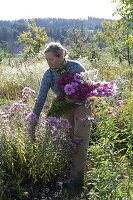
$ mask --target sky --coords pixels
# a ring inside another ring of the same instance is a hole
[[[75,18],[86,19],[89,15],[89,17],[93,17],[109,19],[117,19],[118,17],[119,16],[112,17],[113,12],[115,11],[116,5],[116,4],[111,2],[111,0],[0,0],[0,20],[16,20],[20,19],[39,18],[49,18],[47,17],[54,18],[77,19]]]

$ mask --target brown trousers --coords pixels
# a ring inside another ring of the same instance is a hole
[[[72,127],[69,133],[70,134],[70,138],[74,138],[74,136],[79,137],[77,136],[81,137],[81,141],[78,145],[77,150],[72,157],[72,161],[70,169],[70,176],[75,177],[84,172],[87,155],[87,149],[89,141],[90,133],[90,127],[91,123],[90,122],[86,117],[91,115],[91,111],[89,106],[81,105],[80,105],[64,114],[63,117],[68,119],[72,126]]]

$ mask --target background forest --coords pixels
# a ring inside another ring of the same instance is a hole
[[[101,22],[105,19],[103,19],[88,17],[88,19],[67,19],[57,18],[53,18],[35,19],[37,26],[41,27],[45,27],[47,35],[53,40],[60,41],[61,44],[63,44],[66,37],[68,37],[68,31],[75,27],[76,28],[82,32],[84,34],[90,31],[95,32],[98,30],[96,29],[102,29],[102,27]],[[29,27],[30,19],[26,20],[22,19],[18,20],[12,21],[0,21],[0,47],[10,53],[16,53],[20,50],[19,47],[18,38],[25,30],[25,32],[29,30]]]
[[[0,21],[0,200],[39,200],[43,199],[72,200],[133,200],[133,95],[133,4],[132,0],[121,0],[117,8],[117,13],[121,15],[121,19],[115,21],[88,17],[88,20],[80,19],[58,19],[53,18],[20,20],[12,21]],[[98,75],[97,80],[113,81],[117,84],[118,90],[114,96],[108,97],[92,97],[88,99],[92,108],[92,116],[93,118],[91,130],[91,139],[88,148],[88,161],[85,176],[85,185],[82,191],[76,190],[69,190],[62,188],[62,181],[66,171],[69,162],[70,148],[72,144],[68,143],[66,139],[65,125],[61,119],[56,119],[56,124],[61,124],[56,139],[53,133],[54,127],[46,117],[47,112],[52,102],[53,91],[49,92],[47,101],[42,111],[40,122],[36,131],[36,142],[30,141],[28,131],[28,123],[24,117],[32,110],[42,76],[48,66],[43,53],[45,46],[51,41],[57,41],[64,45],[68,50],[68,55],[70,59],[74,59],[79,61],[85,66],[87,70],[98,70]],[[47,128],[45,125],[47,121]]]

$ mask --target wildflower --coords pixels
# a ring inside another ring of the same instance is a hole
[[[70,95],[74,93],[75,91],[74,87],[72,87],[74,86],[70,84],[66,84],[64,88],[65,93],[68,95]]]
[[[80,82],[81,78],[81,77],[77,72],[74,76],[74,80],[78,82]]]
[[[96,80],[98,74],[98,70],[96,69],[92,69],[94,70],[90,70],[83,72],[80,73],[80,74],[82,78],[83,82],[91,83],[95,80]]]
[[[69,131],[70,127],[71,129],[71,124],[69,122],[66,118],[60,118],[52,117],[48,117],[46,121],[45,122],[45,127],[54,127],[54,129],[52,130],[60,131],[62,127],[64,130],[65,131],[67,131],[65,132]]]
[[[17,102],[13,103],[9,109],[10,112],[16,112],[20,111],[25,108],[25,105],[20,101],[21,102]]]
[[[71,82],[71,86],[72,84],[73,88],[75,88],[79,85],[78,84],[77,82]]]
[[[3,118],[7,118],[9,116],[5,113],[7,112],[0,112],[0,117]]]
[[[61,126],[63,126],[66,131],[67,131],[72,127],[69,121],[65,118],[60,118],[60,122]]]
[[[108,114],[111,115],[115,115],[116,114],[112,109],[108,108],[107,111]]]
[[[9,114],[6,114],[6,112],[0,112],[0,117],[4,122],[8,122],[9,120]]]
[[[25,87],[22,91],[22,98],[25,103],[31,95],[32,97],[35,93],[36,92],[29,87]]]
[[[91,96],[89,97],[94,96],[98,96],[99,94],[97,90],[94,90],[89,93],[88,92],[88,97]]]
[[[37,117],[36,116],[33,112],[28,112],[30,113],[26,113],[25,120],[28,122],[36,122],[37,121]]]
[[[119,106],[123,104],[124,101],[122,100],[118,100],[117,103]]]
[[[111,96],[117,92],[117,85],[113,82],[108,82],[104,81],[100,83],[99,82],[99,86],[97,90],[98,90],[99,94],[99,96]]]
[[[45,125],[46,126],[58,126],[58,119],[55,117],[50,117],[46,120]]]

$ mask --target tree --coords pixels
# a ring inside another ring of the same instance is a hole
[[[113,22],[104,21],[102,24],[103,28],[103,31],[97,31],[96,35],[95,36],[99,42],[104,44],[108,49],[114,57],[119,58],[120,62],[121,62],[123,58],[123,60],[127,60],[129,64],[130,65],[133,55],[132,49],[129,44],[128,39],[129,39],[130,31],[125,25],[122,21],[117,20]]]
[[[24,48],[23,53],[22,51],[22,55],[24,58],[25,59],[29,58],[27,57],[32,57],[39,53],[42,49],[48,38],[47,34],[46,33],[45,28],[43,28],[37,27],[36,23],[34,19],[32,19],[29,24],[29,31],[27,32],[23,32],[19,37],[18,41],[22,44],[23,44]]]
[[[118,4],[116,8],[116,13],[115,11],[114,16],[115,14],[119,14],[122,18],[123,19],[131,23],[133,22],[133,1],[131,0],[113,0],[113,2],[118,2]]]
[[[115,11],[114,16],[115,14],[119,14],[121,17],[122,18],[118,21],[122,21],[123,25],[129,30],[128,32],[127,45],[128,43],[130,47],[133,47],[133,0],[119,0],[119,3],[118,0],[113,0],[113,2],[118,2],[118,4],[116,8],[116,13]]]
[[[72,58],[76,58],[76,59],[80,57],[84,57],[87,56],[88,48],[87,44],[90,40],[90,36],[91,35],[87,34],[84,36],[82,36],[82,31],[79,30],[74,27],[75,28],[70,29],[68,32],[68,37],[66,38],[64,42],[68,47],[70,50],[70,54],[68,55]]]
[[[88,59],[92,62],[95,62],[95,64],[98,59],[99,61],[100,55],[100,49],[96,43],[92,41],[91,42],[89,45],[88,49],[87,53],[88,51],[87,55]]]
[[[5,51],[1,48],[0,49],[0,65],[3,61],[7,61],[5,62],[10,65],[11,63],[10,64],[12,57],[12,55]]]

